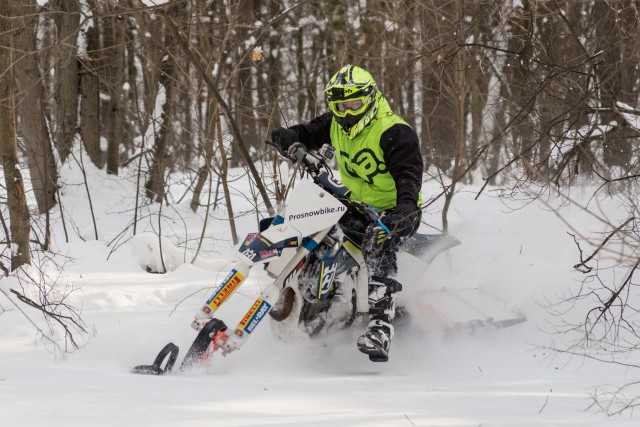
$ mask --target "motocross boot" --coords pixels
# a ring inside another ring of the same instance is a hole
[[[388,361],[388,356],[391,340],[394,333],[394,329],[391,323],[395,315],[395,306],[397,294],[402,288],[401,284],[395,280],[390,278],[372,276],[370,280],[369,285],[369,311],[371,320],[368,326],[368,330],[358,338],[357,343],[358,349],[362,352],[368,355],[370,360],[376,362],[384,362]]]

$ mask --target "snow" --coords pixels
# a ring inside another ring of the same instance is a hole
[[[355,340],[361,330],[353,329],[315,340],[276,340],[269,324],[262,324],[243,349],[226,357],[215,354],[211,365],[185,374],[157,377],[130,374],[134,365],[151,363],[159,350],[170,341],[180,346],[182,357],[196,334],[189,326],[195,311],[227,273],[233,252],[223,210],[212,214],[203,250],[193,264],[194,248],[180,246],[201,231],[203,215],[190,213],[187,201],[162,210],[172,224],[162,242],[166,275],[146,272],[163,270],[154,229],[158,217],[153,205],[140,215],[150,219],[134,238],[118,238],[133,216],[129,209],[135,198],[135,174],[110,177],[86,164],[99,237],[97,241],[77,164],[62,169],[63,203],[68,222],[75,222],[66,244],[59,219],[54,225],[56,247],[69,258],[58,284],[76,288],[67,301],[82,308],[82,317],[92,334],[81,349],[62,359],[22,316],[17,306],[42,326],[38,312],[6,296],[17,285],[15,278],[0,279],[0,424],[4,426],[204,426],[569,426],[638,425],[628,413],[610,418],[592,406],[591,394],[603,384],[623,385],[635,377],[632,369],[575,357],[566,357],[544,349],[550,342],[561,344],[564,337],[548,335],[549,316],[539,303],[574,288],[582,276],[571,268],[579,259],[569,225],[587,234],[601,232],[606,228],[578,206],[564,205],[560,210],[566,222],[553,211],[562,201],[549,196],[546,203],[504,203],[491,188],[476,200],[477,186],[465,186],[454,198],[449,218],[451,234],[463,243],[437,258],[423,275],[418,266],[404,265],[404,302],[410,308],[431,290],[480,288],[526,315],[527,322],[504,329],[444,334],[427,316],[415,313],[410,327],[395,337],[389,362],[374,364],[356,350]],[[216,315],[234,326],[270,279],[256,268],[237,294]],[[611,221],[625,216],[617,199],[602,200],[601,211],[609,214]],[[247,185],[234,180],[238,213],[249,206]],[[240,236],[254,230],[254,215],[238,217]],[[438,210],[431,208],[424,219],[435,227],[441,222]],[[575,189],[572,198],[588,201],[591,189]],[[436,183],[425,183],[424,195],[438,193]],[[433,233],[433,229],[424,224],[420,232]]]

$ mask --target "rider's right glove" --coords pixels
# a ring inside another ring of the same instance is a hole
[[[279,127],[273,130],[271,135],[271,139],[274,144],[283,151],[287,151],[290,145],[299,140],[298,135],[293,130],[286,128]]]

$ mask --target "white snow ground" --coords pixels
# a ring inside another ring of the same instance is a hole
[[[529,321],[503,330],[443,335],[426,316],[414,313],[412,326],[395,338],[389,363],[373,364],[354,347],[359,330],[349,331],[312,342],[283,342],[275,340],[268,324],[263,324],[243,349],[224,358],[216,354],[210,367],[185,374],[156,377],[130,374],[133,365],[150,363],[163,345],[170,341],[179,345],[183,356],[195,334],[189,326],[193,313],[210,291],[193,292],[216,285],[227,273],[226,260],[232,256],[231,246],[217,239],[195,265],[183,263],[181,250],[166,254],[172,271],[164,275],[146,273],[141,266],[155,258],[149,252],[156,242],[145,234],[127,242],[112,254],[106,244],[114,239],[132,217],[124,208],[133,199],[134,185],[125,178],[108,178],[93,170],[89,179],[100,238],[95,242],[83,185],[78,170],[64,169],[64,207],[77,226],[77,233],[68,225],[71,243],[65,243],[60,224],[55,225],[56,246],[71,257],[63,275],[76,289],[69,301],[82,306],[83,320],[96,331],[85,347],[61,361],[9,301],[0,293],[0,361],[0,426],[97,426],[407,426],[636,426],[629,412],[610,418],[592,406],[590,395],[599,385],[623,385],[638,376],[634,369],[555,355],[539,347],[563,339],[544,333],[549,315],[536,303],[575,286],[580,276],[571,270],[578,256],[567,225],[540,203],[519,206],[513,211],[490,193],[474,200],[478,188],[468,187],[455,197],[450,218],[450,231],[463,243],[434,261],[427,273],[405,285],[405,300],[410,307],[430,290],[480,287],[526,315]],[[235,325],[268,277],[255,269],[246,284],[217,314],[228,324]],[[197,236],[202,219],[189,213],[187,200],[177,207],[185,222],[175,222],[171,244],[178,245],[181,231]],[[604,229],[574,206],[563,210],[573,225],[591,233]],[[227,226],[222,219],[210,222],[208,236],[229,240]],[[240,236],[252,230],[256,218],[250,215],[241,218]],[[433,211],[424,216],[429,223],[440,225],[439,213]],[[17,284],[11,279],[1,279],[0,288],[6,292]],[[17,303],[30,317],[41,324],[37,311]],[[603,208],[611,214],[619,213],[615,199]],[[438,187],[426,183],[425,194],[433,194]],[[238,194],[247,194],[246,188],[236,183]],[[434,232],[424,225],[421,232]],[[591,194],[585,190],[577,199]]]

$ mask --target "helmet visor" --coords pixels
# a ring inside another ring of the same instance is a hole
[[[344,100],[329,101],[329,106],[334,115],[341,117],[346,117],[347,115],[356,116],[362,113],[366,110],[366,96]]]

